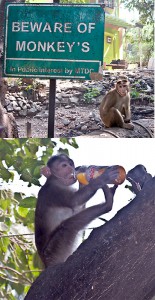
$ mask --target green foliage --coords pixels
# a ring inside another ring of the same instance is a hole
[[[152,24],[154,23],[153,19],[154,9],[154,1],[152,0],[143,0],[139,1],[135,0],[121,0],[121,3],[124,3],[124,5],[129,11],[133,11],[131,10],[136,9],[139,13],[139,18],[141,23],[145,25],[146,24]]]
[[[36,203],[36,197],[33,195],[28,196],[23,192],[19,192],[19,186],[13,190],[4,187],[4,184],[8,186],[13,183],[15,187],[16,187],[17,175],[20,179],[22,184],[27,183],[28,188],[31,186],[39,188],[40,184],[39,180],[41,176],[40,171],[41,167],[44,166],[49,158],[53,153],[55,147],[57,147],[59,151],[69,151],[63,147],[69,145],[78,148],[78,146],[75,139],[69,139],[63,138],[56,141],[49,139],[0,139],[0,184],[1,188],[0,193],[0,279],[0,299],[14,300],[23,299],[33,281],[34,281],[42,269],[42,266],[36,251],[34,244],[34,214]]]
[[[97,88],[88,88],[87,90],[89,91],[85,92],[84,97],[84,99],[86,103],[90,103],[94,97],[97,97],[100,93]]]
[[[136,27],[129,30],[126,35],[126,42],[125,40],[126,46],[128,43],[132,45],[132,50],[128,52],[125,49],[125,59],[130,63],[135,63],[139,62],[140,58],[140,54],[142,61],[143,65],[146,65],[148,63],[149,59],[153,54],[154,48],[154,22],[153,18],[154,10],[154,1],[152,0],[143,0],[139,1],[135,0],[121,0],[121,1],[128,10],[131,11],[135,9],[138,11],[139,15],[139,20]],[[142,54],[138,51],[140,51],[139,46],[141,42],[142,50]],[[142,24],[143,28],[139,29],[138,24]],[[133,22],[135,23],[134,19]]]
[[[125,48],[125,57],[129,64],[130,63],[135,63],[139,62],[140,58],[140,52],[139,46],[141,41],[142,52],[141,57],[143,65],[147,65],[148,62],[150,57],[153,55],[154,46],[153,31],[153,24],[149,25],[146,25],[142,28],[140,32],[138,28],[133,28],[129,30],[126,32],[124,50]],[[126,51],[126,47],[129,43],[131,48],[130,51]]]
[[[135,90],[137,89],[132,89],[130,93],[131,98],[135,98],[139,97],[140,93],[137,91]]]

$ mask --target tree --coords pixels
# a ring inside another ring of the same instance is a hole
[[[0,5],[0,57],[1,59],[1,54],[3,50],[4,38],[4,24],[5,8],[5,4],[10,2],[11,3],[22,3],[26,1],[24,0],[1,0]],[[0,75],[1,77],[1,72]]]
[[[140,21],[143,25],[148,24],[153,24],[154,22],[153,18],[154,10],[154,1],[152,0],[143,0],[139,1],[135,0],[121,0],[121,3],[123,3],[125,8],[128,8],[129,11],[136,9],[139,13],[139,19]]]
[[[153,34],[153,25],[151,24],[152,25],[148,24],[150,25],[146,25],[141,29],[141,33],[138,28],[132,28],[128,30],[127,30],[124,43],[125,43],[124,52],[125,57],[129,63],[138,63],[140,58],[139,45],[141,39],[142,51],[142,57],[141,57],[143,65],[147,65],[148,62],[150,57],[152,56],[154,48],[154,42],[152,38]],[[127,46],[127,50],[126,48]]]
[[[40,185],[40,168],[45,165],[48,159],[53,153],[55,147],[59,145],[59,150],[62,151],[60,147],[63,145],[63,149],[68,144],[76,148],[78,147],[75,140],[62,138],[58,143],[48,139],[0,139],[0,186],[2,186],[0,190],[0,279],[0,299],[15,300],[23,298],[32,283],[39,274],[39,270],[42,270],[42,266],[36,252],[34,245],[34,212],[36,204],[36,197],[34,193],[32,195],[28,195],[28,188],[26,195],[22,192],[19,192],[19,180],[21,181],[24,190],[24,184],[30,187],[39,189]],[[4,188],[5,183],[10,187],[14,182],[14,190],[10,189]],[[66,148],[63,151],[68,152]],[[20,178],[16,180],[17,175]]]
[[[89,299],[96,300],[100,299],[117,300],[153,300],[155,295],[155,234],[154,230],[155,226],[155,178],[154,176],[139,193],[134,200],[130,202],[127,206],[117,213],[117,215],[103,226],[94,230],[90,236],[66,262],[55,267],[48,267],[37,279],[33,284],[24,300],[53,300],[80,299],[84,300]]]

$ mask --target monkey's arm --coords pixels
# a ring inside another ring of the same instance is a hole
[[[103,117],[104,116],[108,113],[112,106],[113,107],[114,107],[116,102],[115,96],[112,90],[111,92],[110,92],[106,95],[105,96],[102,101],[100,105],[100,113]]]
[[[124,121],[130,121],[131,117],[130,104],[130,96],[128,96],[128,98],[126,100],[125,107],[124,105],[125,113],[125,117]]]
[[[98,189],[102,188],[105,194],[105,198],[106,197],[106,193],[105,190],[107,190],[107,193],[111,193],[111,192],[108,186],[106,189],[106,184],[109,184],[114,182],[114,181],[117,177],[119,173],[117,166],[112,167],[108,168],[107,169],[103,174],[98,177],[94,179],[90,180],[89,184],[78,190],[73,196],[72,201],[72,205],[75,207],[79,205],[83,205],[84,204],[95,194]],[[116,188],[115,187],[113,192],[115,192]],[[113,194],[114,196],[114,193]]]

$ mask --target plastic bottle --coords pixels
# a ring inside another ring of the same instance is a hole
[[[101,166],[89,165],[86,170],[84,166],[82,166],[77,168],[76,172],[76,176],[79,182],[84,185],[87,185],[91,179],[95,179],[96,178],[102,174],[104,173],[107,168],[111,168],[108,166]],[[117,165],[119,172],[118,178],[115,179],[114,182],[110,182],[110,184],[114,184],[118,185],[123,183],[126,177],[126,173],[125,169],[121,166]]]

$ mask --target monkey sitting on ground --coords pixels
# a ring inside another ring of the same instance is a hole
[[[3,107],[1,103],[0,104],[0,126],[4,129],[0,131],[0,138],[18,138],[18,130],[16,122],[14,117],[12,113],[7,113]]]
[[[73,253],[76,239],[79,231],[83,229],[93,220],[101,215],[106,213],[112,209],[114,192],[115,194],[116,187],[110,188],[106,185],[113,182],[115,178],[117,178],[119,172],[117,166],[108,168],[104,173],[95,179],[91,180],[89,184],[76,191],[72,186],[76,181],[74,161],[64,154],[60,154],[51,157],[42,172],[47,178],[46,182],[39,191],[35,214],[35,242],[40,257],[46,268],[49,265],[55,265],[63,262]],[[96,192],[100,188],[104,191],[106,202],[88,208],[84,208],[86,203]]]
[[[104,97],[100,105],[99,112],[100,110],[100,116],[103,122],[106,127],[111,127],[115,126],[127,129],[133,129],[134,125],[130,122],[131,117],[130,106],[129,82],[127,76],[126,76],[121,75],[117,81],[115,88],[109,91]]]

